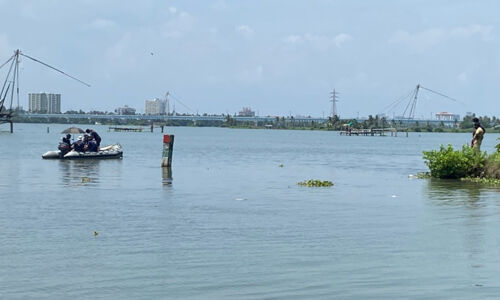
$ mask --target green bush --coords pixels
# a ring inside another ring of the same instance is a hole
[[[468,146],[464,145],[461,150],[454,150],[451,145],[445,146],[441,145],[439,151],[435,150],[429,151],[423,151],[423,157],[427,166],[429,167],[431,176],[437,178],[454,179],[468,177],[476,177],[480,176],[484,169],[486,158],[486,152],[479,152]]]
[[[486,159],[484,170],[484,177],[495,179],[500,179],[500,153],[496,152],[488,156]]]

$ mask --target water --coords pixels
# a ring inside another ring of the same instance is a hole
[[[409,137],[342,137],[333,132],[260,130],[174,127],[165,130],[175,135],[172,175],[161,170],[162,136],[160,132],[126,133],[107,132],[106,126],[94,126],[103,138],[103,145],[119,141],[124,147],[124,160],[86,161],[41,160],[41,154],[54,148],[65,125],[15,124],[15,134],[0,133],[0,298],[5,299],[330,299],[494,299],[500,292],[500,189],[450,181],[411,179],[408,175],[427,170],[422,160],[421,150],[436,149],[441,143],[459,146],[470,141],[471,134],[410,133]],[[297,182],[310,179],[332,180],[336,185],[331,188],[309,188],[297,186]],[[482,149],[492,152],[498,135],[487,133]]]

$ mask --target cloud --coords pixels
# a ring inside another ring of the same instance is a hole
[[[466,40],[478,38],[485,42],[493,41],[493,36],[492,32],[493,26],[471,25],[466,27],[456,27],[451,29],[435,28],[411,34],[411,33],[401,30],[396,31],[389,39],[389,43],[394,44],[400,44],[405,45],[420,52],[428,50],[437,45],[452,40]]]
[[[245,69],[239,73],[239,79],[243,82],[249,84],[255,83],[259,81],[263,78],[264,74],[264,68],[261,64],[257,66]]]
[[[162,30],[162,35],[167,38],[177,38],[183,36],[193,28],[195,22],[195,18],[187,12],[180,12],[180,13],[164,24]]]
[[[114,22],[110,20],[106,19],[96,19],[86,26],[89,29],[100,31],[109,31],[114,29],[117,28],[117,24]]]
[[[254,31],[250,26],[246,25],[241,25],[237,27],[236,27],[235,31],[246,38],[250,38],[254,36],[255,32]]]
[[[303,38],[299,35],[291,35],[287,37],[284,40],[285,43],[294,44],[302,43],[303,42]]]
[[[477,36],[481,38],[481,40],[488,42],[494,40],[492,32],[493,30],[493,26],[471,25],[467,27],[457,27],[451,30],[450,32],[450,36],[456,38],[462,38],[466,39],[475,37]]]
[[[172,6],[171,5],[168,9],[171,14],[175,14],[177,12],[177,8]]]
[[[322,50],[326,50],[333,47],[341,48],[343,44],[353,39],[351,35],[344,33],[339,34],[333,37],[307,33],[303,35],[290,35],[283,39],[284,42],[288,44],[295,44],[295,45],[307,43],[315,48]]]
[[[216,0],[212,5],[212,9],[218,11],[222,11],[227,9],[227,5],[225,1],[223,0]]]
[[[463,72],[457,76],[458,80],[463,83],[467,82],[468,78],[466,73],[464,72]]]
[[[338,35],[334,38],[334,41],[337,48],[339,48],[345,43],[352,40],[352,36],[348,34],[342,33]]]
[[[126,33],[116,42],[112,45],[106,50],[106,54],[108,58],[108,61],[117,66],[128,68],[135,67],[137,64],[137,60],[133,53],[133,48],[136,43],[136,41],[130,33]]]
[[[447,34],[445,30],[438,28],[427,30],[419,33],[411,34],[405,31],[400,30],[394,33],[392,37],[389,39],[389,43],[396,44],[403,44],[409,47],[418,51],[424,51],[431,48],[440,42],[444,40]]]

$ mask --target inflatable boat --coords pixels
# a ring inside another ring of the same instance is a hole
[[[67,152],[63,150],[49,151],[42,155],[42,159],[117,159],[122,158],[123,154],[122,148],[120,144],[115,144],[107,146],[99,148],[101,150],[97,152],[78,152],[74,150]]]

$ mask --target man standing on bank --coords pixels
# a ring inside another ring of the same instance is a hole
[[[99,151],[100,147],[101,138],[98,134],[98,133],[91,129],[86,129],[86,131],[85,132],[89,134],[95,141],[97,144],[97,151]]]
[[[484,127],[480,124],[479,119],[476,117],[472,120],[474,124],[473,138],[471,143],[471,147],[476,149],[476,151],[480,152],[480,148],[485,132],[485,131]]]

